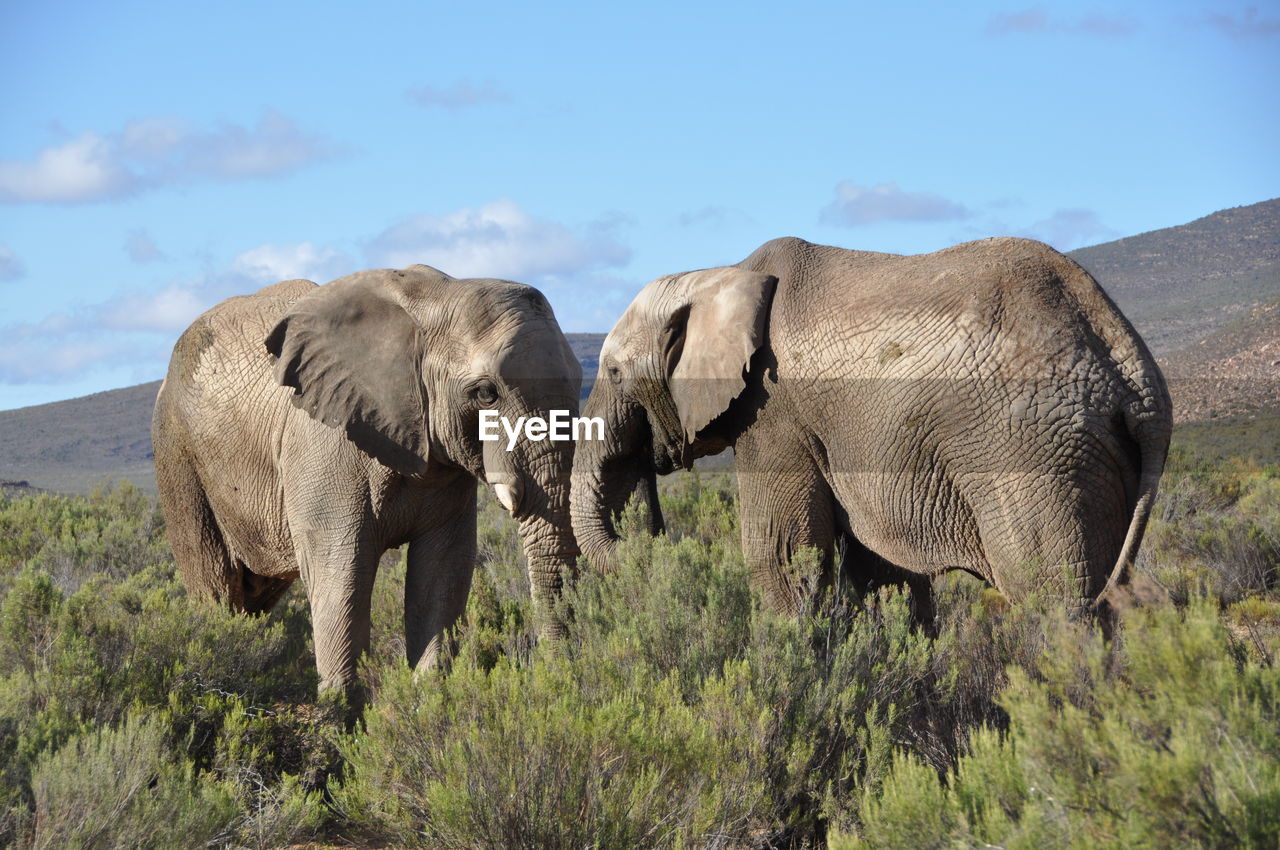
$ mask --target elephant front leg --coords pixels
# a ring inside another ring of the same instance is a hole
[[[415,539],[409,546],[405,587],[404,623],[407,660],[417,671],[433,669],[441,664],[449,654],[446,643],[448,631],[464,612],[471,584],[476,558],[476,524],[475,485],[471,483],[464,501],[451,519]]]
[[[800,613],[810,609],[819,591],[830,584],[833,573],[834,539],[834,502],[829,488],[811,462],[801,457],[779,464],[776,452],[768,466],[758,463],[755,448],[740,440],[737,452],[742,541],[744,556],[767,605],[776,610]],[[808,570],[804,561],[796,558],[800,550],[810,546],[818,551],[818,563]]]
[[[358,659],[369,647],[370,635],[371,595],[381,551],[375,546],[350,540],[349,535],[338,531],[312,530],[305,533],[298,554],[300,572],[306,588],[310,605],[316,661],[321,680],[319,691],[345,691],[355,708],[363,701],[357,678]]]

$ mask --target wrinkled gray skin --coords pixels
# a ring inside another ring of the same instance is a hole
[[[1138,335],[1092,278],[1071,260],[1035,241],[993,238],[918,257],[851,251],[786,238],[768,242],[738,265],[675,275],[651,282],[638,296],[603,343],[598,378],[583,414],[606,419],[606,441],[579,444],[573,470],[572,513],[577,540],[593,564],[608,568],[615,556],[614,514],[645,480],[733,446],[737,454],[743,551],[769,604],[798,612],[810,605],[815,588],[842,573],[856,588],[906,580],[914,591],[918,617],[932,621],[929,578],[953,569],[969,570],[1015,600],[1036,589],[1058,596],[1073,613],[1091,611],[1104,592],[1126,580],[1154,500],[1171,433],[1171,403],[1162,375]],[[823,553],[822,574],[808,584],[787,568],[797,549],[808,545]]]
[[[492,407],[511,419],[563,409],[575,416],[582,373],[544,297],[532,287],[498,280],[457,280],[421,264],[407,269],[360,272],[319,287],[306,280],[287,281],[219,304],[199,318],[179,339],[156,403],[153,433],[158,488],[175,557],[189,591],[252,614],[269,609],[300,575],[310,601],[321,689],[354,688],[357,659],[369,644],[371,591],[381,554],[408,542],[404,624],[408,661],[422,670],[438,663],[443,633],[464,610],[476,557],[476,481],[486,481],[520,524],[534,598],[545,604],[555,595],[578,554],[569,523],[568,497],[572,442],[521,442],[508,454],[505,443],[478,440],[478,409]]]

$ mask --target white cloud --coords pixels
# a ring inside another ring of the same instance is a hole
[[[191,280],[174,282],[156,291],[133,291],[66,313],[52,314],[39,321],[0,327],[0,384],[63,380],[82,377],[100,368],[134,364],[141,374],[161,375],[174,339],[201,313],[229,296],[250,293],[268,284],[300,276],[323,282],[354,270],[351,261],[337,249],[305,242],[294,244],[267,244],[239,253],[226,268]]]
[[[316,246],[309,242],[293,244],[266,244],[241,253],[234,258],[231,267],[232,272],[264,285],[290,279],[303,278],[322,283],[356,270],[353,264],[340,250],[326,246]]]
[[[858,226],[883,221],[896,221],[917,222],[955,220],[967,217],[971,214],[964,206],[931,193],[905,191],[892,183],[867,187],[845,180],[836,185],[836,199],[821,212],[821,220],[824,224]]]
[[[286,173],[333,154],[333,148],[327,142],[302,132],[289,118],[275,111],[267,111],[253,129],[227,123],[212,131],[202,131],[176,118],[150,118],[132,122],[118,133],[104,135],[88,132],[62,144],[43,149],[31,161],[0,161],[0,203],[85,203],[115,199],[146,189],[201,180],[229,180],[266,177]]]
[[[1044,241],[1061,252],[1118,238],[1120,234],[1102,223],[1096,212],[1085,209],[1062,209],[1015,234]]]
[[[324,282],[355,270],[354,261],[338,248],[310,242],[263,244],[239,253],[224,267],[191,280],[175,281],[158,290],[129,292],[67,313],[52,314],[41,321],[0,327],[0,384],[66,380],[83,377],[99,369],[133,365],[142,373],[161,375],[173,340],[200,313],[229,296],[252,292],[266,284],[297,277]],[[508,199],[436,216],[416,216],[388,229],[368,246],[370,265],[401,267],[424,261],[457,276],[496,276],[531,282],[551,293],[574,327],[600,328],[620,311],[638,286],[608,276],[605,270],[627,263],[629,251],[616,236],[623,221],[606,216],[577,229],[532,216]],[[595,291],[589,305],[578,304],[583,287]],[[167,144],[159,133],[148,134],[158,150]]]
[[[129,194],[137,189],[138,177],[119,163],[112,142],[92,133],[86,133],[62,145],[43,149],[32,162],[0,161],[0,201],[15,203],[32,202],[73,203],[114,198]]]
[[[371,265],[401,268],[416,263],[426,263],[456,277],[498,277],[521,281],[548,276],[567,276],[627,264],[631,252],[617,237],[618,220],[601,219],[578,231],[561,224],[531,216],[510,199],[500,199],[476,208],[464,208],[441,215],[417,215],[392,226],[370,242],[366,250]]]
[[[187,327],[195,318],[215,302],[213,298],[199,286],[172,285],[158,292],[130,294],[97,306],[92,312],[92,323],[106,329],[133,331],[179,331]]]
[[[134,361],[139,349],[132,341],[119,338],[77,334],[70,337],[38,336],[0,337],[0,383],[17,384],[76,378],[97,367],[122,365]]]
[[[408,93],[410,100],[420,106],[431,108],[441,108],[454,111],[492,104],[503,104],[511,102],[510,95],[496,87],[492,82],[486,81],[478,86],[473,84],[468,80],[461,80],[448,87],[440,87],[428,85],[411,89]]]
[[[22,277],[26,271],[24,265],[17,257],[9,246],[0,243],[0,281],[6,281],[15,280]]]

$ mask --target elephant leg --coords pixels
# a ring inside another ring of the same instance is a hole
[[[345,690],[357,704],[361,696],[357,684],[357,662],[369,645],[372,590],[382,549],[368,541],[350,539],[351,530],[340,527],[304,530],[297,551],[300,573],[306,587],[311,610],[316,663],[321,678],[320,691]]]
[[[835,544],[834,500],[831,491],[811,459],[797,451],[797,457],[780,460],[775,447],[765,459],[757,440],[743,438],[736,445],[739,484],[740,520],[744,556],[767,605],[776,610],[800,613],[810,609],[818,592],[832,581]],[[792,565],[797,552],[806,547],[816,548],[819,554],[818,575],[801,575]]]
[[[476,524],[475,485],[468,480],[464,499],[455,516],[412,541],[408,550],[405,589],[404,623],[407,660],[418,671],[433,669],[442,663],[450,653],[445,644],[448,630],[464,612],[471,584],[476,558]]]
[[[224,604],[237,611],[245,611],[243,588],[239,573],[222,535],[193,462],[184,452],[165,452],[162,445],[157,460],[157,488],[166,523],[167,533],[177,567],[188,593]]]

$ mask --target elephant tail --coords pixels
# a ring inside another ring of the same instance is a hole
[[[1129,410],[1124,413],[1124,424],[1129,436],[1137,444],[1140,460],[1137,497],[1126,535],[1117,560],[1103,589],[1097,598],[1097,602],[1107,599],[1115,589],[1128,583],[1135,559],[1154,506],[1170,442],[1171,430],[1166,417],[1142,418],[1134,415],[1136,411]]]

